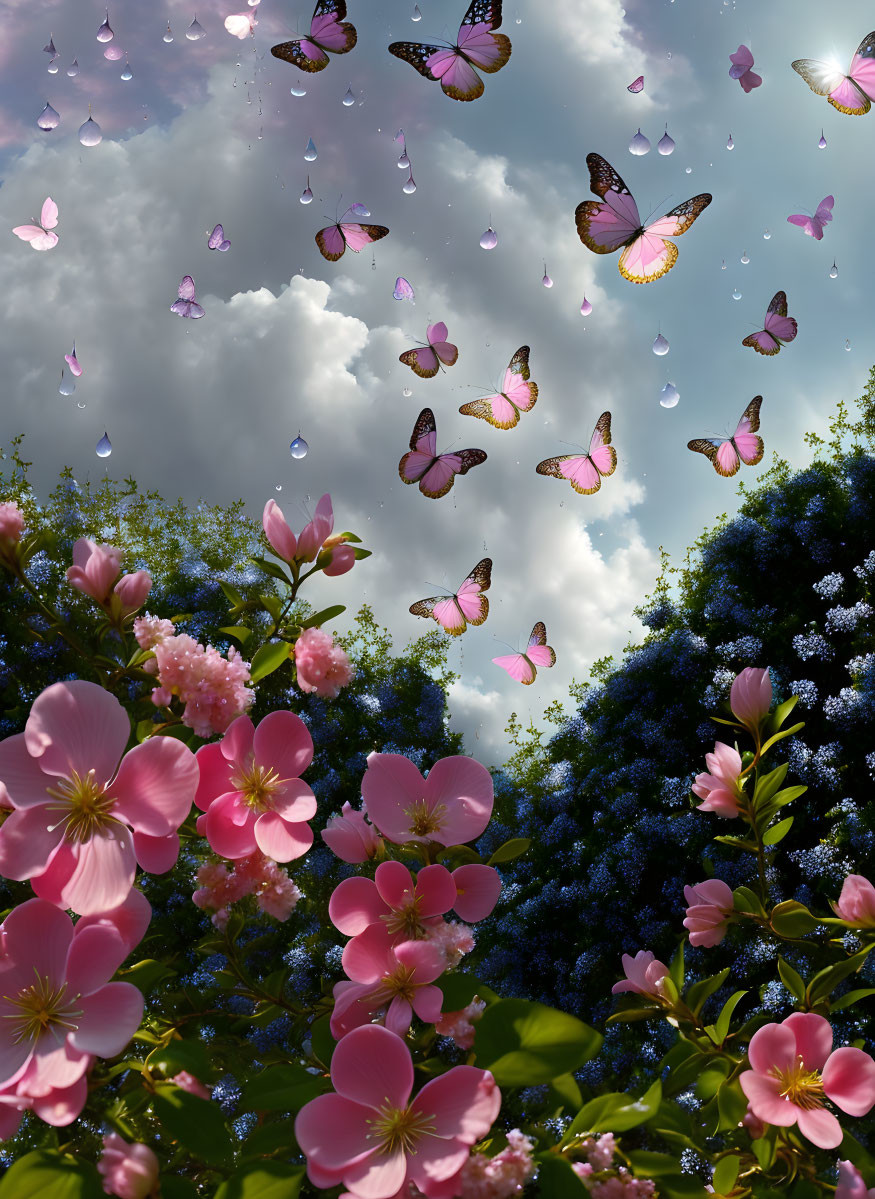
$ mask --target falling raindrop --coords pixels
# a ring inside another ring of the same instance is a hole
[[[494,249],[497,245],[498,240],[497,235],[493,228],[490,225],[485,232],[481,235],[479,243],[482,249],[487,250]]]
[[[350,107],[355,104],[355,97],[350,84],[342,100],[343,106]]]
[[[78,133],[79,140],[82,145],[88,147],[93,147],[99,144],[102,140],[103,135],[99,125],[93,119],[89,112],[89,117],[80,127]]]
[[[309,180],[309,175],[307,178],[307,185],[300,197],[300,203],[305,204],[309,204],[313,199],[313,193],[310,187]]]
[[[764,240],[768,240],[771,238],[771,234],[769,230],[767,229],[766,229],[763,234],[763,238]]]
[[[751,261],[746,251],[744,251],[740,259],[741,263],[746,265]]]
[[[47,69],[48,73],[55,75],[59,70],[58,61],[57,61],[60,56],[56,54],[56,57],[52,59]]]
[[[296,459],[301,459],[305,457],[309,448],[308,444],[299,434],[290,444],[290,452],[292,457]]]
[[[188,40],[195,41],[199,40],[205,36],[206,32],[197,20],[196,14],[185,35]]]
[[[411,164],[405,148],[397,161],[397,165],[399,169],[405,170],[409,168]]]
[[[413,178],[412,170],[407,180],[403,185],[402,190],[405,194],[413,194],[416,190],[416,184]]]
[[[124,81],[130,81],[133,77],[133,72],[132,72],[128,62],[126,62],[125,68],[120,77]]]
[[[37,120],[38,127],[45,131],[50,131],[56,128],[60,120],[60,114],[47,102]]]
[[[356,216],[367,219],[372,215],[364,203],[355,203],[350,206],[349,211]]]
[[[664,134],[657,144],[657,149],[660,155],[666,156],[671,154],[676,147],[676,143],[667,132],[667,126]]]
[[[639,127],[637,132],[630,141],[628,148],[630,153],[640,156],[649,152],[651,148],[651,144],[648,138],[643,135]]]
[[[818,148],[823,149],[827,148],[827,142],[824,135],[823,129],[818,143]]]
[[[66,396],[72,395],[75,391],[76,385],[72,378],[65,378],[64,370],[62,368],[59,389],[59,394]]]
[[[68,77],[74,77],[78,75],[80,70],[78,60],[74,58],[74,59],[70,66],[67,70]]]
[[[409,387],[405,387],[402,392],[403,396],[408,398],[412,395],[412,391]]]
[[[77,402],[77,408],[82,409],[86,408],[86,404],[83,402]]]
[[[552,288],[553,284],[553,281],[547,273],[545,263],[544,268],[544,275],[542,279],[542,283],[545,288]]]
[[[726,269],[726,265],[725,260],[724,258],[722,261],[721,269],[724,270]]]
[[[679,398],[679,393],[673,382],[667,382],[661,391],[659,403],[665,408],[672,408],[677,405]]]
[[[109,24],[108,13],[107,9],[105,20],[100,26],[96,36],[98,41],[102,43],[112,41],[114,34]]]
[[[652,352],[658,356],[664,356],[669,352],[670,346],[669,342],[660,332],[654,341],[652,347]]]
[[[418,5],[419,4],[415,4],[413,12],[411,16],[411,21],[417,22],[422,19],[422,14]]]
[[[110,61],[118,61],[123,57],[125,52],[119,45],[115,44],[107,47],[104,51],[104,58]]]
[[[837,267],[835,261],[829,271],[829,277],[833,279],[837,277],[838,273]]]
[[[667,59],[670,60],[672,59],[672,52],[668,51],[667,54]]]
[[[688,166],[688,167],[685,168],[685,173],[690,174],[692,173],[692,168]]]
[[[580,313],[585,317],[591,314],[593,310],[593,307],[590,301],[584,296],[584,297],[580,307]]]
[[[846,351],[850,351],[851,349],[851,345],[849,339],[846,339],[845,346],[846,347],[844,347]]]
[[[732,292],[732,299],[737,301],[742,298],[742,294],[737,289]]]
[[[163,41],[168,44],[173,42],[174,38],[169,20],[168,22],[166,31],[163,37]]]
[[[298,83],[290,88],[290,94],[298,98],[305,96],[307,93],[305,88],[301,86],[300,80]]]
[[[282,484],[278,484],[276,485],[275,486],[275,490],[279,492],[280,491],[282,490]]]
[[[107,433],[105,432],[103,436],[98,442],[96,446],[96,452],[99,457],[104,458],[108,457],[112,452],[112,446]]]
[[[735,143],[730,132],[726,145],[726,149],[730,151],[734,149]]]
[[[317,159],[317,150],[312,138],[311,136],[308,141],[304,155],[305,161],[313,161]]]

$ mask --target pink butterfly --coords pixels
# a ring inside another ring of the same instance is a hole
[[[350,23],[344,21],[347,11],[345,0],[318,0],[313,14],[309,36],[275,45],[270,52],[276,57],[291,63],[300,69],[311,73],[323,70],[329,63],[328,53],[341,54],[347,53],[357,44],[356,28]]]
[[[754,465],[760,462],[764,453],[764,445],[762,439],[756,434],[760,427],[759,416],[763,396],[756,396],[746,408],[733,435],[727,439],[694,439],[687,443],[689,449],[706,455],[712,463],[716,472],[721,476],[730,477],[737,473],[742,461],[749,465]]]
[[[518,653],[496,657],[491,660],[502,667],[514,679],[526,685],[532,684],[536,676],[536,667],[549,668],[556,664],[555,650],[546,643],[546,629],[543,622],[539,622],[533,627],[525,653]]]
[[[406,351],[399,355],[399,361],[410,366],[414,373],[423,378],[431,378],[437,375],[441,362],[448,366],[454,365],[458,357],[458,348],[446,340],[448,333],[446,325],[442,322],[427,326],[427,337],[428,345]]]
[[[597,254],[613,253],[622,247],[618,265],[621,276],[634,283],[644,283],[660,278],[670,270],[677,260],[678,252],[676,245],[664,238],[678,236],[687,231],[713,198],[709,193],[703,193],[691,198],[648,225],[642,225],[637,205],[622,179],[606,160],[596,153],[589,153],[586,160],[590,173],[590,189],[606,202],[584,201],[577,206],[575,214],[578,234],[584,245]]]
[[[11,231],[21,239],[30,243],[31,247],[38,251],[46,251],[56,246],[59,240],[58,235],[51,231],[58,225],[58,206],[49,196],[44,202],[42,206],[39,224],[31,224],[14,227]]]
[[[644,85],[644,76],[642,75],[635,79],[631,84],[627,86],[627,89],[630,93],[637,94],[643,91]]]
[[[74,342],[71,353],[64,356],[72,374],[77,377],[81,376],[83,372],[76,356],[75,340]]]
[[[456,636],[462,634],[469,625],[481,625],[486,620],[489,609],[488,599],[482,593],[489,589],[491,582],[492,559],[484,558],[472,570],[459,587],[458,592],[450,597],[433,597],[421,600],[410,606],[409,611],[414,615],[432,618],[440,624],[449,635]]]
[[[178,298],[171,306],[171,312],[186,318],[199,319],[205,315],[204,309],[196,302],[195,285],[193,278],[187,275],[182,280],[178,289]]]
[[[226,252],[230,247],[231,243],[225,237],[222,224],[217,224],[208,238],[208,248],[222,252]]]
[[[530,410],[536,402],[538,394],[537,384],[528,381],[530,376],[528,362],[530,350],[529,346],[522,346],[514,354],[505,372],[502,390],[499,394],[490,395],[461,406],[459,413],[482,418],[498,429],[510,429],[517,425],[521,412]]]
[[[823,227],[833,219],[832,209],[835,201],[833,196],[829,195],[820,202],[813,217],[801,214],[790,215],[787,219],[789,223],[802,227],[805,233],[817,240],[821,240],[823,236]]]
[[[610,476],[616,468],[617,460],[615,449],[611,445],[611,413],[606,411],[599,417],[591,438],[588,454],[562,455],[542,461],[536,468],[537,473],[562,479],[567,479],[579,494],[592,494],[599,490],[602,477]]]
[[[733,65],[729,69],[730,78],[738,80],[742,88],[746,94],[762,84],[762,78],[752,70],[754,63],[753,55],[748,47],[742,44],[735,53],[728,56]]]
[[[433,412],[426,407],[419,415],[410,440],[410,452],[404,454],[399,463],[399,474],[403,482],[410,484],[418,482],[420,491],[429,498],[440,498],[450,490],[457,474],[466,474],[468,470],[486,460],[487,454],[479,449],[469,449],[438,455],[436,451],[436,427]]]
[[[391,231],[386,227],[377,225],[345,222],[342,217],[340,221],[321,230],[315,236],[316,244],[324,258],[330,261],[336,261],[341,258],[347,248],[358,254],[367,245],[383,238]],[[348,215],[361,205],[354,205],[344,213],[344,217]]]
[[[408,300],[412,303],[415,303],[415,294],[412,286],[406,278],[402,277],[397,277],[393,293],[393,298],[397,300]]]
[[[741,341],[743,346],[754,348],[758,353],[769,356],[776,355],[783,344],[791,342],[797,335],[798,328],[796,320],[787,316],[787,299],[785,291],[779,291],[774,296],[769,305],[764,323],[764,329],[748,336]]]
[[[486,73],[498,72],[508,61],[512,51],[511,42],[505,35],[492,32],[501,25],[502,17],[501,0],[472,0],[460,26],[457,43],[449,47],[411,42],[394,42],[388,48],[390,53],[407,62],[427,79],[440,82],[443,91],[448,97],[461,101],[471,101],[481,96],[485,86],[474,67]]]
[[[858,47],[846,75],[833,64],[817,60],[802,59],[792,62],[792,67],[816,94],[828,97],[829,103],[839,111],[848,115],[863,115],[869,112],[872,99],[875,99],[875,31],[867,34]]]

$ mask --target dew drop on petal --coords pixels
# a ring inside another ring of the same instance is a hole
[[[416,190],[416,184],[411,173],[406,181],[403,185],[402,190],[405,194],[413,194]]]
[[[660,155],[666,156],[671,154],[676,147],[676,143],[667,132],[667,127],[666,131],[657,144],[657,149]]]
[[[70,66],[67,70],[67,75],[72,78],[78,75],[80,70],[78,60],[74,58],[74,59]]]
[[[305,457],[309,448],[308,444],[299,434],[290,444],[290,453],[293,458],[297,459],[301,459]]]
[[[643,135],[639,127],[637,132],[630,141],[628,148],[630,153],[634,155],[640,156],[649,152],[651,148],[651,144],[648,138]]]
[[[741,263],[746,265],[751,261],[746,251],[744,251],[740,259]]]
[[[481,235],[479,243],[481,248],[485,250],[489,250],[494,249],[497,245],[498,240],[497,235],[491,226]]]
[[[672,58],[672,52],[668,51],[667,54],[667,60],[671,60]]]
[[[185,35],[188,40],[195,41],[199,40],[206,36],[206,32],[200,24],[195,16],[193,21],[186,31]]]
[[[306,88],[302,87],[300,80],[298,83],[290,88],[290,94],[296,97],[302,97],[306,95]]]
[[[823,149],[827,148],[827,142],[824,135],[822,130],[821,136],[818,143],[818,148]]]
[[[355,96],[350,85],[343,97],[342,102],[343,106],[350,107],[355,104]]]
[[[732,299],[736,301],[742,299],[742,294],[737,289],[732,292]]]
[[[403,396],[408,398],[412,395],[412,391],[409,387],[405,387],[402,392]]]
[[[730,151],[734,149],[735,143],[730,132],[726,145],[726,149]]]
[[[103,136],[99,125],[89,116],[87,120],[80,127],[78,133],[79,140],[82,145],[88,147],[93,147],[99,144],[102,140]]]
[[[829,278],[835,279],[838,275],[838,271],[835,260],[829,272]]]
[[[417,3],[414,7],[411,17],[411,21],[417,22],[422,19],[422,13]]]
[[[112,452],[112,446],[110,441],[106,432],[96,445],[96,450],[97,456],[104,458],[108,457]]]
[[[593,310],[593,307],[590,301],[584,296],[580,309],[581,314],[585,317],[591,314]]]
[[[73,379],[66,377],[63,369],[62,368],[59,389],[59,394],[66,396],[72,395],[76,389],[76,385]]]
[[[55,129],[60,121],[60,114],[47,102],[45,107],[40,114],[37,120],[38,127],[46,132]]]
[[[670,345],[667,339],[659,332],[653,343],[652,348],[653,353],[658,356],[663,356],[669,352]]]
[[[311,136],[308,141],[304,155],[305,161],[313,161],[317,159],[317,150],[312,138]]]
[[[112,40],[114,36],[113,30],[110,27],[107,10],[104,22],[100,26],[96,36],[98,41],[102,43],[108,42]]]
[[[763,238],[764,240],[768,240],[771,238],[771,234],[769,230],[767,229],[766,229],[763,234]]]
[[[671,382],[667,382],[662,389],[660,395],[660,405],[666,408],[672,408],[677,405],[679,398],[679,393],[675,385]]]
[[[163,41],[168,44],[173,42],[174,39],[170,23],[168,22],[166,31],[163,37]]]
[[[367,219],[371,216],[371,213],[363,203],[355,203],[350,206],[349,211],[356,216]]]
[[[405,170],[409,168],[411,164],[405,148],[397,161],[397,165],[399,169]]]

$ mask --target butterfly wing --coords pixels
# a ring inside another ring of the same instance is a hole
[[[458,348],[446,340],[448,333],[445,323],[439,322],[427,327],[427,339],[432,349],[441,362],[448,366],[455,364],[458,357]]]
[[[563,479],[567,479],[579,494],[592,494],[600,488],[601,478],[599,471],[587,455],[562,455],[542,461],[536,467],[537,473]]]
[[[358,254],[365,246],[383,238],[388,235],[390,231],[387,227],[369,224],[353,223],[344,223],[340,226],[347,248]]]
[[[410,452],[405,454],[399,462],[399,474],[403,481],[410,484],[417,482],[429,469],[437,457],[436,450],[436,426],[433,411],[425,407],[421,412],[416,422],[409,442]]]
[[[852,60],[851,69],[854,76],[846,75],[832,64],[818,60],[806,59],[796,60],[790,65],[803,78],[813,92],[826,97],[831,105],[846,115],[865,115],[871,109],[871,99],[875,94],[875,87],[871,78],[871,61],[875,46],[875,31],[864,39]]]
[[[803,229],[806,234],[818,240],[822,240],[822,227],[821,223],[810,217],[804,214],[795,214],[788,216],[787,221]]]
[[[393,294],[393,298],[400,301],[405,299],[415,304],[415,295],[414,290],[408,280],[403,277],[397,277]]]
[[[497,664],[508,673],[511,678],[526,685],[532,685],[536,676],[536,668],[525,654],[518,653],[503,655],[492,659],[493,663]]]
[[[479,399],[460,406],[459,410],[461,414],[474,416],[485,420],[496,428],[503,429],[513,428],[519,421],[519,410],[502,394],[496,394]]]
[[[456,596],[450,597],[434,597],[422,600],[412,605],[409,610],[414,615],[433,618],[452,636],[464,633],[468,623],[479,626],[486,620],[489,608],[488,599],[480,593],[487,591],[491,583],[492,560],[487,558],[480,561],[463,582]]]
[[[596,468],[600,475],[607,477],[613,473],[617,464],[616,452],[611,445],[611,413],[607,410],[599,418],[594,429],[591,439],[588,458]]]
[[[739,76],[738,80],[744,92],[748,94],[754,89],[762,84],[762,78],[756,73],[751,70],[749,70]]]
[[[58,235],[53,232],[45,230],[41,227],[36,225],[25,225],[12,228],[12,232],[21,239],[30,243],[32,248],[39,251],[45,251],[54,247],[59,241]]]
[[[48,196],[42,205],[40,222],[44,230],[50,230],[55,228],[58,223],[58,216],[59,212],[57,204]]]
[[[711,462],[716,472],[723,477],[731,477],[739,470],[740,460],[730,440],[719,441],[716,443],[709,439],[695,439],[688,442],[688,448],[696,452],[703,453]]]
[[[644,76],[642,75],[635,79],[631,84],[627,86],[627,91],[634,94],[638,94],[643,90],[644,84]]]
[[[357,33],[353,25],[342,20],[346,15],[346,0],[318,0],[311,22],[310,37],[296,39],[273,46],[270,51],[275,57],[291,63],[300,69],[312,73],[323,70],[328,64],[328,51],[338,54],[346,53],[356,45]]]
[[[231,242],[226,242],[222,224],[217,224],[214,228],[208,239],[208,248],[215,250],[220,250],[228,248]]]
[[[735,53],[729,55],[732,65],[729,71],[730,78],[734,79],[738,79],[754,65],[754,59],[751,51],[746,45],[742,44]]]
[[[764,444],[761,438],[756,434],[760,426],[759,415],[763,397],[757,395],[746,408],[740,419],[732,440],[739,457],[748,465],[754,465],[760,462],[764,453]]]
[[[629,281],[640,284],[655,280],[666,274],[674,265],[678,256],[677,246],[666,237],[677,237],[687,231],[712,200],[711,194],[703,193],[689,199],[645,227],[640,234],[621,253],[618,263],[619,272]]]
[[[430,346],[423,346],[406,351],[399,355],[399,361],[411,367],[415,374],[423,378],[432,378],[438,373],[439,363],[436,353]]]
[[[835,202],[834,196],[830,195],[822,200],[817,208],[814,219],[822,226],[832,221],[833,217],[832,211]]]
[[[538,388],[536,384],[528,381],[530,376],[528,364],[530,348],[524,345],[516,351],[505,373],[502,393],[488,396],[460,407],[460,413],[480,417],[499,429],[509,429],[517,425],[521,412],[530,410],[537,400]]]
[[[746,347],[754,348],[756,352],[768,356],[772,356],[778,353],[780,349],[780,342],[775,339],[768,331],[764,329],[748,336],[744,338],[741,344]]]
[[[782,343],[788,343],[796,337],[798,329],[796,320],[787,315],[787,299],[785,291],[779,291],[773,298],[768,308],[765,320],[765,331],[778,341]]]
[[[423,76],[432,81],[438,81],[439,77],[432,71],[430,63],[437,60],[438,55],[447,55],[454,56],[455,51],[448,51],[446,47],[415,42],[398,42],[389,44],[388,51],[396,57],[410,64]]]
[[[315,241],[323,257],[330,261],[337,261],[344,253],[347,243],[344,231],[344,227],[337,223],[320,230],[315,236]]]
[[[556,661],[555,651],[547,643],[546,629],[543,622],[537,622],[534,626],[530,635],[526,655],[534,666],[545,667],[552,667]]]
[[[442,498],[452,487],[457,474],[464,475],[470,469],[486,460],[488,454],[478,449],[468,449],[457,452],[444,454],[435,458],[419,481],[419,486],[422,493],[429,498]]]
[[[854,85],[870,100],[875,99],[875,31],[868,33],[856,50],[849,69],[849,76]],[[833,103],[832,96],[829,101]]]
[[[505,65],[511,56],[512,49],[510,40],[504,35],[492,32],[502,24],[501,0],[473,0],[466,13],[459,30],[457,47],[468,60],[486,73],[495,73]]]
[[[638,234],[642,226],[637,206],[623,180],[604,158],[595,153],[589,153],[586,160],[590,173],[590,189],[602,198],[603,204],[588,200],[580,203],[575,212],[577,232],[584,245],[595,253],[604,254],[611,253],[630,243]]]

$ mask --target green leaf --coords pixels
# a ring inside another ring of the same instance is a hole
[[[251,682],[255,683],[278,669],[289,659],[291,647],[286,641],[266,643],[257,650],[251,661],[250,672]]]
[[[185,1178],[164,1173],[161,1178],[160,1185],[160,1191],[161,1199],[198,1199],[198,1192],[193,1182]]]
[[[747,1110],[748,1102],[737,1081],[724,1083],[717,1092],[717,1099],[719,1118],[718,1131],[730,1131],[736,1129],[742,1120]]]
[[[684,984],[684,941],[681,940],[670,964],[669,975],[677,990],[678,994],[682,991]]]
[[[141,743],[151,736],[156,723],[152,717],[139,721],[136,726],[135,733],[137,742]]]
[[[830,1006],[832,1011],[841,1010],[851,1006],[861,1000],[875,994],[875,989],[871,988],[865,988],[851,991],[831,1002]]]
[[[334,605],[322,610],[300,622],[300,627],[304,629],[312,627],[320,627],[343,613],[346,609],[346,605]]]
[[[279,1162],[264,1161],[241,1166],[232,1177],[221,1184],[215,1193],[214,1199],[297,1199],[305,1176],[305,1167],[289,1165]]]
[[[718,835],[713,838],[715,841],[729,845],[735,848],[742,849],[754,853],[758,852],[758,848],[755,842],[749,841],[744,838],[728,835]]]
[[[159,1069],[167,1079],[182,1071],[187,1071],[203,1083],[209,1083],[216,1076],[210,1055],[202,1041],[174,1039],[165,1047],[154,1050],[146,1061],[150,1069]]]
[[[789,715],[799,701],[799,696],[794,695],[777,707],[772,715],[769,726],[771,731],[776,731],[780,729],[784,721]]]
[[[702,980],[690,986],[685,995],[685,1001],[694,1014],[698,1014],[707,999],[723,985],[731,971],[729,966],[717,974]]]
[[[499,1086],[528,1086],[551,1081],[555,1077],[577,1069],[597,1053],[603,1041],[602,1035],[572,1015],[542,1004],[520,999],[502,999],[488,1007],[476,1025],[475,1046],[477,1067],[490,1069]]]
[[[635,1176],[645,1178],[657,1178],[664,1175],[678,1174],[678,1160],[672,1155],[659,1152],[643,1150],[635,1150],[627,1154]]]
[[[528,838],[515,838],[507,841],[493,852],[486,864],[492,866],[496,864],[513,860],[523,855],[529,848],[532,840]]]
[[[326,1069],[330,1067],[332,1056],[337,1043],[330,1031],[330,1013],[314,1020],[310,1028],[310,1039],[313,1053],[320,1063],[324,1065]]]
[[[715,1044],[720,1045],[728,1034],[731,1018],[735,1008],[742,998],[748,993],[745,989],[734,993],[724,1005],[718,1018],[714,1025],[707,1026],[706,1030],[711,1036]]]
[[[434,983],[443,993],[442,1013],[447,1013],[461,1010],[467,1006],[478,992],[479,982],[473,974],[456,971],[443,973]]]
[[[784,819],[777,824],[769,828],[765,833],[763,837],[763,844],[767,846],[772,846],[778,844],[786,835],[790,830],[795,818],[791,816]]]
[[[793,735],[801,730],[804,726],[804,721],[790,727],[790,728],[774,734],[761,746],[761,755],[765,755],[768,750],[779,741]]]
[[[764,1137],[751,1141],[751,1147],[758,1162],[763,1170],[768,1170],[774,1162],[776,1155],[775,1132],[774,1127]]]
[[[229,603],[235,606],[241,605],[245,602],[242,594],[233,586],[223,580],[218,580],[221,589]]]
[[[565,1107],[572,1110],[578,1110],[582,1104],[582,1095],[573,1074],[568,1073],[554,1078],[550,1084],[552,1098],[561,1103]]]
[[[262,557],[252,557],[250,560],[269,576],[285,583],[289,586],[293,586],[292,580],[284,570],[276,564]]]
[[[329,1081],[320,1076],[309,1074],[305,1068],[297,1064],[270,1066],[247,1083],[243,1090],[241,1102],[245,1110],[299,1111],[306,1103],[330,1088]]]
[[[362,560],[372,555],[372,551],[368,551],[356,546],[354,549],[354,555],[356,560]]]
[[[237,625],[235,626],[226,626],[220,627],[218,631],[237,640],[242,646],[246,641],[251,635],[253,630],[244,625]]]
[[[869,951],[875,947],[873,943],[846,960],[824,969],[817,973],[809,983],[806,994],[806,1001],[809,1006],[813,1006],[816,1001],[829,995],[838,983],[861,968]]]
[[[787,900],[775,906],[772,911],[770,919],[772,929],[780,936],[793,939],[800,937],[810,932],[817,927],[817,921],[804,905],[795,900]]]
[[[613,1022],[632,1022],[659,1017],[661,1018],[663,1014],[663,1009],[655,1006],[640,1007],[625,1009],[612,1014],[606,1021],[606,1025]]]
[[[804,998],[805,990],[805,984],[803,980],[796,970],[780,957],[778,959],[778,970],[781,980],[796,1000],[800,1001]]]
[[[159,1083],[153,1103],[155,1113],[163,1125],[166,1132],[194,1155],[210,1165],[226,1166],[232,1162],[231,1136],[221,1111],[217,1104],[189,1093],[171,1084]]]
[[[538,1163],[537,1193],[545,1199],[587,1199],[590,1192],[566,1159],[550,1154],[536,1156],[534,1160]]]
[[[737,911],[749,913],[765,918],[766,913],[759,899],[751,889],[743,886],[738,886],[733,892],[734,906]]]
[[[258,598],[262,606],[269,614],[277,624],[281,617],[283,609],[283,604],[279,597],[275,595],[260,593]]]
[[[784,780],[789,768],[789,763],[784,763],[775,769],[760,776],[756,784],[753,795],[754,806],[758,807],[770,799],[776,794]]]
[[[241,1161],[254,1158],[262,1159],[281,1150],[285,1157],[293,1153],[299,1153],[300,1149],[294,1136],[293,1122],[282,1117],[274,1122],[257,1125],[241,1145]]]
[[[475,863],[482,863],[482,858],[474,849],[464,843],[443,848],[438,854],[437,859],[440,863],[444,858],[460,864]],[[410,852],[416,852],[415,849]]]
[[[560,1145],[567,1145],[578,1133],[593,1133],[609,1131],[626,1131],[644,1123],[655,1115],[662,1100],[662,1083],[658,1079],[639,1101],[624,1093],[608,1093],[594,1098],[582,1107],[566,1131]]]
[[[339,535],[347,542],[359,544],[361,543],[361,538],[349,531],[346,531]]]
[[[724,1059],[716,1059],[708,1063],[702,1070],[698,1076],[696,1084],[696,1093],[704,1100],[709,1100],[714,1097],[725,1080],[731,1063]]]
[[[93,1164],[78,1160],[70,1155],[43,1149],[27,1153],[9,1167],[0,1182],[0,1199],[105,1199],[101,1178]]]
[[[733,1155],[721,1158],[714,1168],[711,1184],[717,1194],[726,1194],[732,1190],[737,1179],[740,1166],[740,1157]]]
[[[162,962],[152,959],[143,959],[130,967],[119,971],[119,976],[127,982],[133,983],[147,996],[156,988],[157,984],[165,979],[176,976],[177,972]]]

